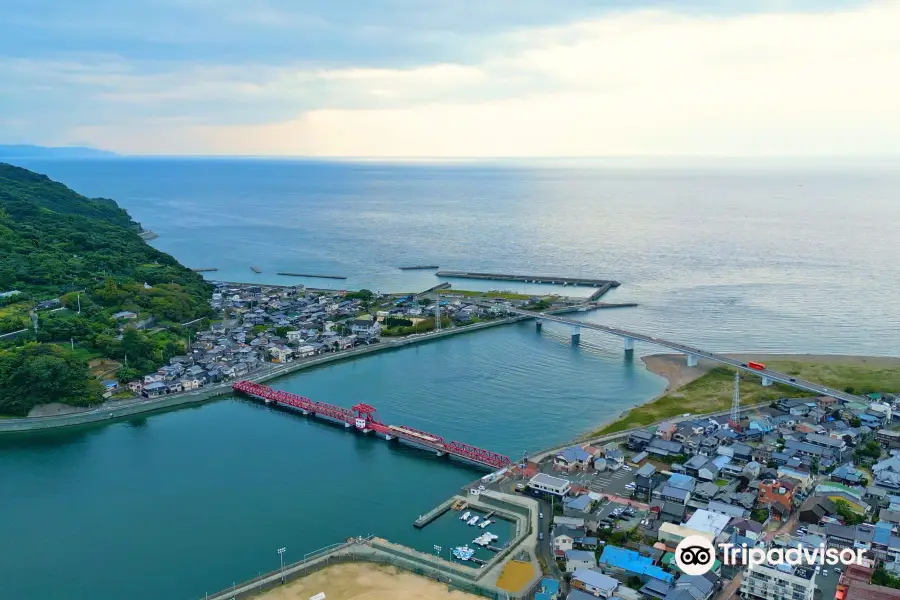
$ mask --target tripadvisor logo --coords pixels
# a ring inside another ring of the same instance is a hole
[[[702,536],[690,536],[685,538],[677,545],[675,553],[675,562],[679,569],[685,574],[698,576],[709,572],[713,567],[716,557],[715,549],[711,542]]]
[[[768,564],[787,564],[793,566],[810,565],[863,564],[865,549],[846,549],[827,548],[823,545],[786,548],[770,548],[750,547],[728,543],[719,545],[726,565],[745,565],[751,568],[758,565]],[[716,549],[709,540],[701,536],[690,536],[683,539],[676,547],[675,556],[676,565],[687,575],[703,575],[711,570],[716,560]]]

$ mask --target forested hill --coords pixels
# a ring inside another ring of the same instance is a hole
[[[0,334],[32,327],[31,314],[38,318],[38,332],[0,340],[0,382],[0,413],[25,414],[33,405],[48,402],[91,403],[99,400],[98,387],[87,376],[87,358],[118,360],[127,354],[129,367],[118,374],[129,378],[154,369],[171,355],[184,351],[178,324],[209,315],[209,286],[200,275],[179,264],[174,258],[148,245],[139,236],[140,226],[112,200],[87,198],[48,177],[0,162]],[[136,315],[124,321],[112,316],[124,310]],[[72,384],[65,389],[55,388],[53,378]],[[131,331],[137,323],[144,323],[143,331]],[[30,372],[40,365],[47,368],[41,373]]]

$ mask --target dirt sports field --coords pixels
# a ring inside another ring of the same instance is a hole
[[[265,593],[257,597],[263,600],[306,600],[323,591],[327,600],[474,600],[479,597],[457,591],[448,592],[447,586],[426,578],[417,576],[394,568],[366,563],[355,563],[332,566],[290,583],[283,587]]]

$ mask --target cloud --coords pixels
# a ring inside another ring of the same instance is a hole
[[[0,64],[0,96],[9,91],[7,102],[27,104],[33,90],[49,85],[77,91],[66,116],[46,131],[54,140],[77,139],[124,152],[339,156],[540,156],[706,154],[746,156],[775,155],[895,154],[900,125],[900,49],[893,24],[900,22],[900,2],[893,0],[821,11],[786,11],[728,14],[718,11],[620,10],[541,27],[499,27],[477,35],[428,27],[405,42],[443,46],[432,55],[453,55],[453,45],[474,38],[477,53],[456,52],[456,60],[423,60],[407,66],[373,64],[363,60],[338,65],[305,60],[220,63],[131,60],[103,55],[81,63],[36,59]],[[372,20],[361,35],[380,39],[399,25]],[[285,6],[269,2],[255,21],[279,21]],[[330,19],[306,17],[304,27],[324,32]],[[538,15],[545,5],[537,1],[525,3]],[[487,10],[485,20],[500,24],[501,18]],[[436,12],[455,10],[441,2],[433,7]],[[459,23],[461,13],[444,16],[448,22]]]

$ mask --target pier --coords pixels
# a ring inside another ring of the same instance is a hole
[[[211,267],[209,268],[198,268],[192,269],[192,271],[197,272],[214,272],[219,270],[219,269],[215,267]]]
[[[437,265],[413,265],[411,266],[405,266],[397,267],[401,270],[434,270],[440,267]]]
[[[589,296],[588,301],[591,302],[597,301],[611,289],[614,287],[613,282],[607,282],[602,285]]]
[[[559,284],[605,288],[600,295],[612,288],[620,286],[619,282],[610,280],[600,279],[556,276],[538,275],[522,275],[457,271],[439,271],[435,274],[440,277],[462,278],[488,280],[513,281],[530,283]]]
[[[314,415],[363,433],[375,432],[387,441],[402,440],[417,447],[433,451],[438,457],[451,456],[492,470],[508,467],[511,463],[510,459],[503,455],[458,441],[445,441],[441,436],[401,425],[388,425],[381,422],[373,406],[363,403],[356,404],[350,409],[312,400],[308,398],[275,389],[243,379],[232,386],[233,391],[244,394],[245,396],[307,415]]]
[[[454,498],[450,498],[427,513],[421,516],[414,521],[413,526],[418,529],[424,528],[424,527],[451,510],[452,506],[456,501]]]

